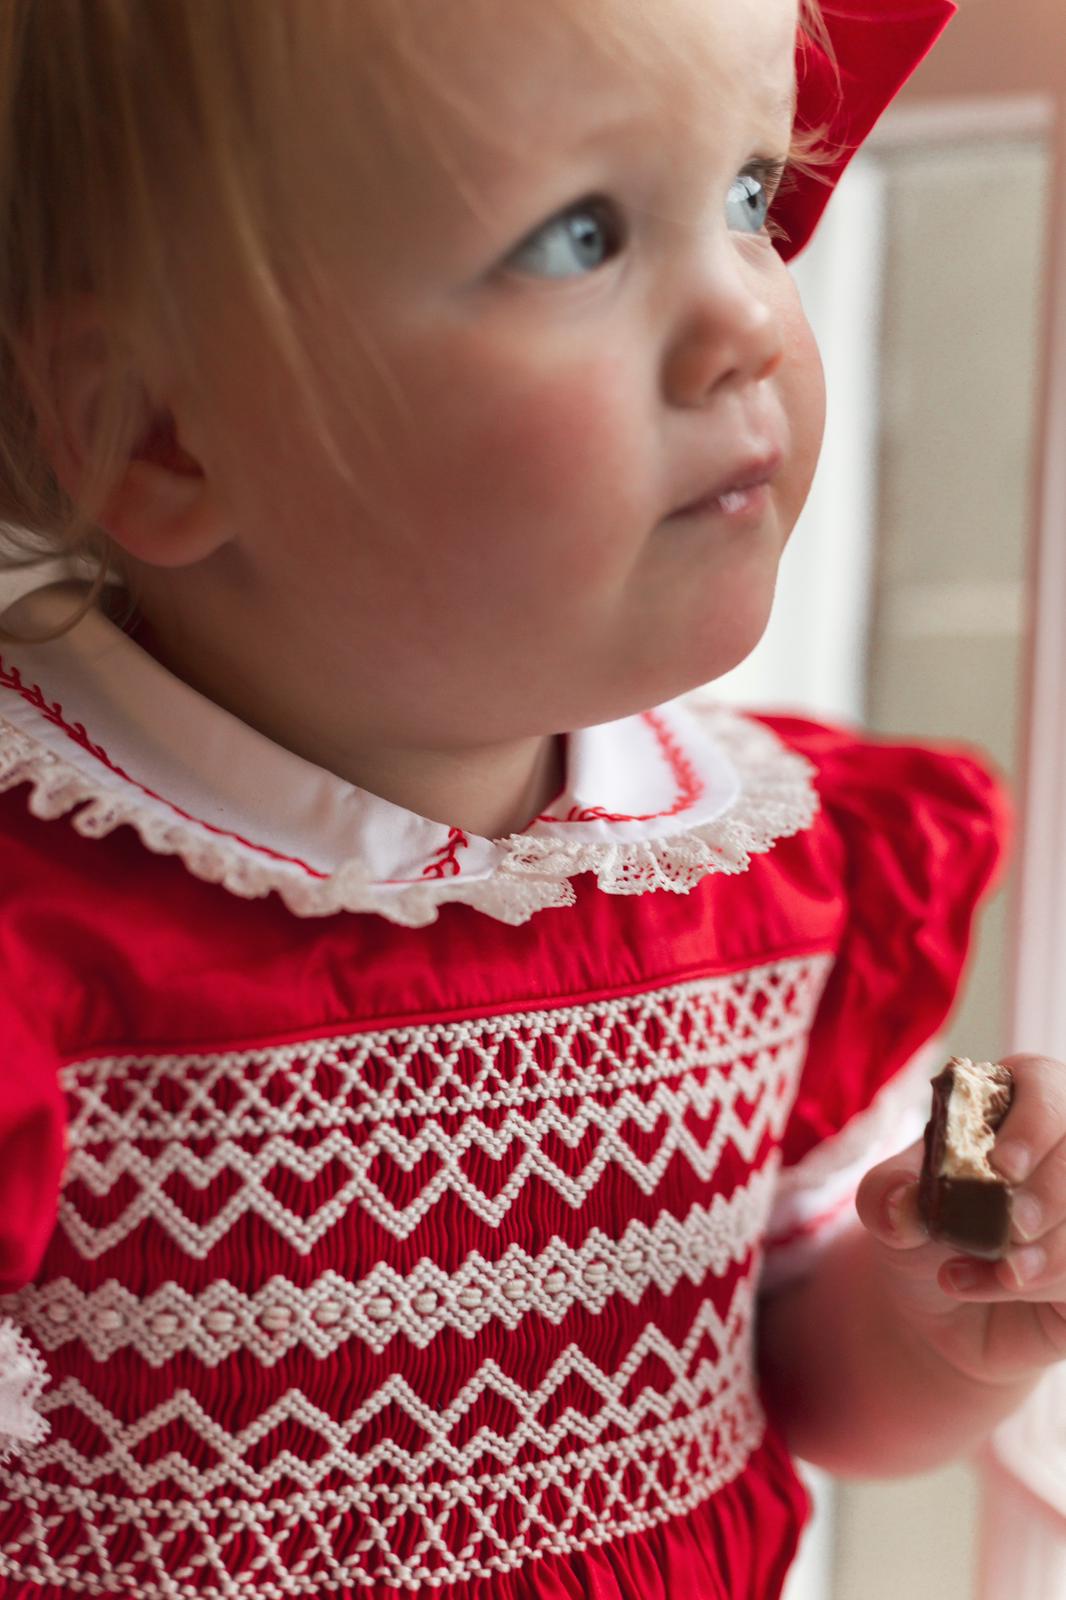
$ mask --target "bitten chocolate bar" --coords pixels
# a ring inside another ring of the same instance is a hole
[[[1011,1188],[991,1166],[988,1157],[994,1145],[996,1132],[1008,1112],[1013,1094],[1013,1080],[1008,1067],[954,1057],[932,1082],[932,1113],[925,1129],[925,1151],[919,1186],[919,1212],[931,1237],[971,1256],[995,1260],[1005,1255],[1010,1237]]]

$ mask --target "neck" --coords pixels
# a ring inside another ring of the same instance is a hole
[[[360,754],[358,777],[341,772],[350,781],[423,816],[463,828],[467,833],[497,839],[522,830],[546,809],[562,788],[564,779],[562,740],[554,738],[540,738],[508,745],[458,750],[378,749]]]
[[[549,806],[564,784],[564,754],[562,738],[540,735],[492,744],[405,742],[368,736],[344,683],[330,687],[330,673],[318,662],[308,671],[306,654],[298,649],[286,660],[273,643],[260,659],[231,658],[226,630],[203,626],[203,616],[190,629],[176,612],[142,597],[141,607],[153,653],[171,672],[277,744],[358,787],[417,814],[482,837],[499,838],[522,830]]]

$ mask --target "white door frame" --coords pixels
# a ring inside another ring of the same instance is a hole
[[[1011,1049],[1031,1049],[1066,1060],[1066,166],[1056,128],[1056,104],[1049,96],[943,101],[890,113],[874,143],[885,150],[920,144],[1018,138],[1045,140],[1056,156],[1049,235],[1041,437],[1036,440],[1027,605],[1027,667],[1021,729],[1016,891],[1012,914],[1008,1028]],[[1047,1600],[1066,1593],[1066,1368],[1058,1368],[1033,1399],[993,1440],[983,1464],[984,1503],[977,1600]]]

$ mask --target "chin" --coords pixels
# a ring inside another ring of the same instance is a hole
[[[711,684],[731,671],[749,654],[748,650],[728,657],[724,664],[721,655],[706,663],[665,675],[657,675],[655,681],[638,684],[628,693],[623,690],[605,698],[596,715],[586,715],[571,727],[598,725],[640,714],[657,706],[666,704]]]
[[[663,683],[664,691],[647,700],[647,706],[665,702],[711,684],[731,672],[750,656],[760,642],[766,630],[770,609],[768,605],[766,610],[748,620],[748,626],[738,627],[734,618],[727,639],[718,636],[702,649],[694,650],[688,663],[679,666],[677,674]]]
[[[745,614],[728,618],[728,628],[720,627],[711,635],[706,630],[707,617],[700,619],[701,626],[663,641],[660,629],[656,635],[663,648],[642,653],[613,651],[611,658],[574,663],[572,681],[585,685],[583,694],[564,694],[562,704],[553,696],[545,696],[537,706],[542,714],[549,701],[557,715],[550,728],[538,727],[538,733],[599,725],[636,715],[701,688],[726,675],[750,655],[763,636],[770,615],[772,593],[762,605],[750,605]]]

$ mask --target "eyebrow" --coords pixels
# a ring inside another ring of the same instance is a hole
[[[784,94],[775,94],[769,105],[769,109],[775,120],[779,118],[791,127],[795,120],[798,103],[798,82],[794,74],[791,79],[788,91]]]

